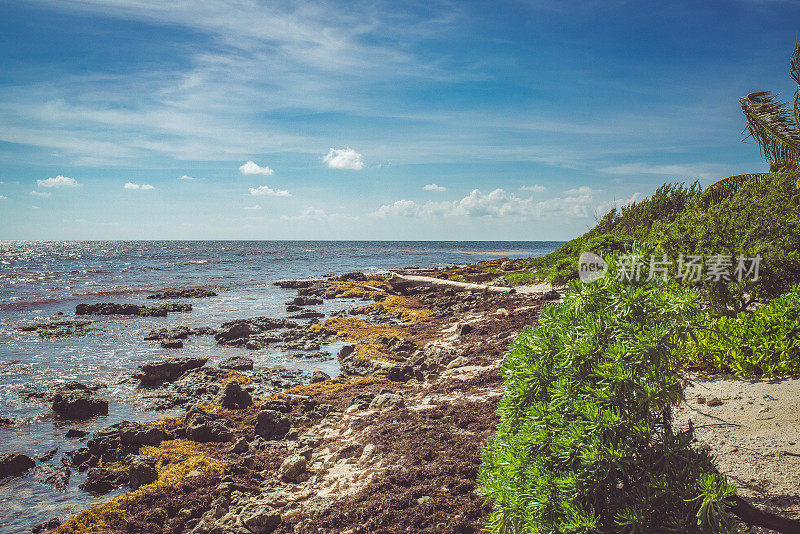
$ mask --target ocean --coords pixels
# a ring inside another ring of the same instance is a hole
[[[173,413],[145,411],[137,388],[127,379],[140,364],[167,356],[200,356],[210,358],[210,365],[231,355],[245,355],[254,359],[257,368],[279,366],[307,371],[322,369],[332,376],[338,374],[338,362],[295,361],[290,355],[271,348],[256,351],[216,345],[212,337],[196,336],[183,349],[163,349],[157,342],[143,341],[145,334],[155,328],[183,325],[217,327],[226,320],[259,316],[286,317],[285,303],[297,293],[274,286],[272,281],[360,271],[374,274],[407,267],[436,267],[494,259],[542,256],[558,248],[562,242],[525,241],[469,242],[253,241],[158,241],[20,242],[0,242],[0,417],[12,419],[14,424],[0,427],[0,453],[23,453],[35,458],[57,447],[56,456],[22,476],[0,480],[0,533],[28,532],[33,525],[55,517],[63,519],[93,505],[107,500],[120,492],[94,498],[76,487],[86,476],[74,471],[63,492],[41,481],[50,466],[60,466],[62,454],[86,443],[64,438],[69,428],[91,431],[122,421],[150,421]],[[41,339],[37,333],[21,331],[20,327],[40,322],[73,318],[77,303],[113,302],[158,305],[165,301],[146,300],[146,296],[167,288],[198,287],[216,290],[219,297],[181,300],[193,304],[193,311],[161,317],[84,317],[91,320],[88,336]],[[65,422],[54,419],[49,404],[26,399],[25,392],[72,380],[109,386],[100,395],[110,401],[109,414],[83,422]],[[341,302],[325,304],[317,308],[325,313],[343,307]]]

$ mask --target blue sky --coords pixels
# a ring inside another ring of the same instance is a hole
[[[649,194],[664,181],[711,182],[726,175],[766,169],[755,145],[742,142],[744,122],[736,99],[752,91],[768,89],[790,96],[793,88],[787,74],[789,56],[800,33],[800,3],[787,1],[671,2],[627,1],[411,2],[316,2],[97,0],[0,2],[0,239],[437,239],[560,240],[578,236],[611,207]]]

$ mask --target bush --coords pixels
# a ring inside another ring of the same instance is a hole
[[[753,312],[743,311],[734,316],[708,317],[701,323],[688,343],[688,364],[692,367],[713,371],[730,372],[740,375],[757,375],[768,377],[800,374],[800,285],[786,296],[773,301],[767,306],[757,307]]]
[[[482,494],[495,502],[489,530],[496,533],[651,532],[728,532],[732,530],[724,499],[734,492],[722,476],[716,475],[707,453],[691,450],[689,433],[671,429],[671,409],[682,400],[682,389],[676,370],[679,363],[676,355],[699,311],[693,293],[669,287],[663,281],[620,283],[609,276],[588,286],[573,282],[563,304],[543,308],[539,327],[529,328],[512,343],[502,367],[507,391],[499,406],[500,422],[495,439],[485,448],[479,478]]]

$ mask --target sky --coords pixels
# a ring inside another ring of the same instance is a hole
[[[646,197],[664,182],[709,183],[732,174],[767,170],[753,141],[742,142],[745,123],[737,98],[758,90],[773,90],[790,99],[794,88],[787,74],[789,58],[800,33],[800,2],[775,0],[663,2],[610,0],[414,1],[351,0],[336,2],[225,0],[68,0],[52,1],[0,0],[0,239],[370,239],[393,240],[567,240],[588,230],[611,208]]]

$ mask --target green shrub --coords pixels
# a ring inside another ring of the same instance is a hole
[[[620,283],[609,276],[588,286],[573,282],[563,304],[543,308],[540,325],[526,330],[511,345],[502,367],[506,391],[499,408],[500,420],[497,435],[484,450],[479,479],[482,494],[495,502],[489,529],[494,533],[663,532],[730,532],[732,527],[724,499],[734,491],[721,476],[716,475],[708,454],[690,449],[690,434],[670,428],[671,409],[684,398],[677,372],[679,349],[699,311],[694,293],[667,286],[663,281]]]
[[[772,301],[769,305],[758,307],[753,312],[743,311],[734,316],[709,317],[702,321],[687,345],[689,365],[695,368],[746,375],[757,375],[768,377],[779,375],[800,375],[800,285],[786,296]]]

